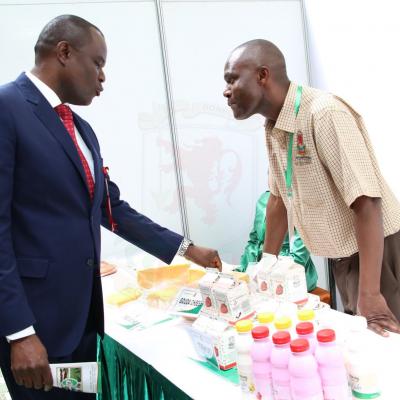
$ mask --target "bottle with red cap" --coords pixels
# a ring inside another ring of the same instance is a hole
[[[347,377],[344,359],[343,355],[337,345],[335,340],[336,338],[335,331],[331,329],[324,329],[317,332],[317,339],[318,343],[315,353],[315,357],[317,361],[322,383],[324,395],[325,399],[336,400],[348,399],[350,394]]]
[[[273,345],[271,351],[271,369],[273,392],[273,398],[276,400],[292,400],[290,388],[290,377],[288,367],[290,352],[290,342],[291,338],[289,332],[285,331],[279,331],[274,333],[272,337]]]
[[[318,366],[314,357],[311,353],[309,343],[307,339],[295,339],[290,343],[291,354],[289,360],[289,364],[290,384],[293,400],[324,400],[323,392],[320,377],[318,373]]]
[[[262,399],[273,399],[272,388],[271,366],[270,363],[271,349],[272,345],[269,339],[269,330],[267,326],[258,326],[252,329],[252,336],[254,340],[251,348],[252,368],[254,381],[257,393],[257,398]]]
[[[317,342],[316,339],[314,332],[314,327],[313,323],[309,322],[301,322],[296,325],[296,332],[298,336],[299,339],[306,339],[309,341],[310,349],[311,354],[314,354]]]

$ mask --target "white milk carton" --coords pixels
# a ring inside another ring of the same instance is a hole
[[[231,323],[234,323],[239,320],[247,317],[254,313],[251,303],[249,289],[247,283],[242,281],[238,281],[230,275],[224,274],[220,274],[220,277],[217,282],[213,285],[212,290],[213,296],[216,301],[217,310],[218,310],[219,317]]]
[[[204,315],[200,315],[198,318],[189,329],[190,335],[197,353],[200,357],[204,358],[209,362],[215,365],[222,370],[227,370],[236,366],[235,335],[234,329],[225,321],[214,319]]]
[[[268,253],[263,253],[263,257],[258,264],[257,271],[257,289],[261,296],[266,299],[274,297],[271,288],[271,272],[278,260],[276,256]]]
[[[212,271],[207,271],[207,273],[200,279],[199,283],[199,287],[200,291],[203,301],[203,306],[201,311],[201,315],[202,314],[214,317],[218,316],[216,301],[212,292],[212,288],[215,283],[219,280],[219,276],[218,272]]]
[[[303,266],[295,263],[292,257],[288,257],[280,256],[273,268],[270,275],[272,296],[279,301],[293,302],[299,304],[307,302],[307,288],[305,270]]]

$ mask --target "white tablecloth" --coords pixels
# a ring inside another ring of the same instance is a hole
[[[116,322],[116,316],[120,311],[105,305],[106,329],[106,334],[156,369],[170,381],[195,400],[226,399],[232,400],[241,399],[241,393],[240,388],[221,377],[211,372],[194,362],[190,357],[198,358],[188,334],[185,330],[187,323],[179,318],[153,326],[141,331],[129,330],[120,326]],[[370,332],[372,343],[378,347],[381,358],[375,361],[379,367],[382,386],[382,395],[381,400],[396,400],[400,398],[399,391],[397,385],[399,381],[400,335],[393,334],[387,339]],[[339,326],[345,326],[351,316],[331,310],[332,321]],[[102,279],[105,295],[113,290],[113,275]]]

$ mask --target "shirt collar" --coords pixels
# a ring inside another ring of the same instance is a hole
[[[30,72],[25,72],[26,76],[28,77],[41,93],[49,103],[50,104],[52,108],[54,108],[62,103],[61,101],[55,92],[47,85],[37,77]]]
[[[282,130],[288,132],[294,132],[296,129],[296,117],[294,108],[296,95],[297,83],[291,82],[283,105],[276,122],[275,123],[274,128]],[[272,121],[268,121],[266,125],[271,126]]]

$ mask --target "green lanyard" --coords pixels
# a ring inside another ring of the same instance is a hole
[[[292,186],[293,168],[292,161],[293,145],[294,133],[290,131],[289,136],[289,141],[287,155],[287,168],[285,172],[285,177],[287,193],[287,197],[292,197]],[[297,117],[300,107],[302,94],[302,90],[303,90],[302,86],[297,86],[295,103],[294,108],[295,116]]]

